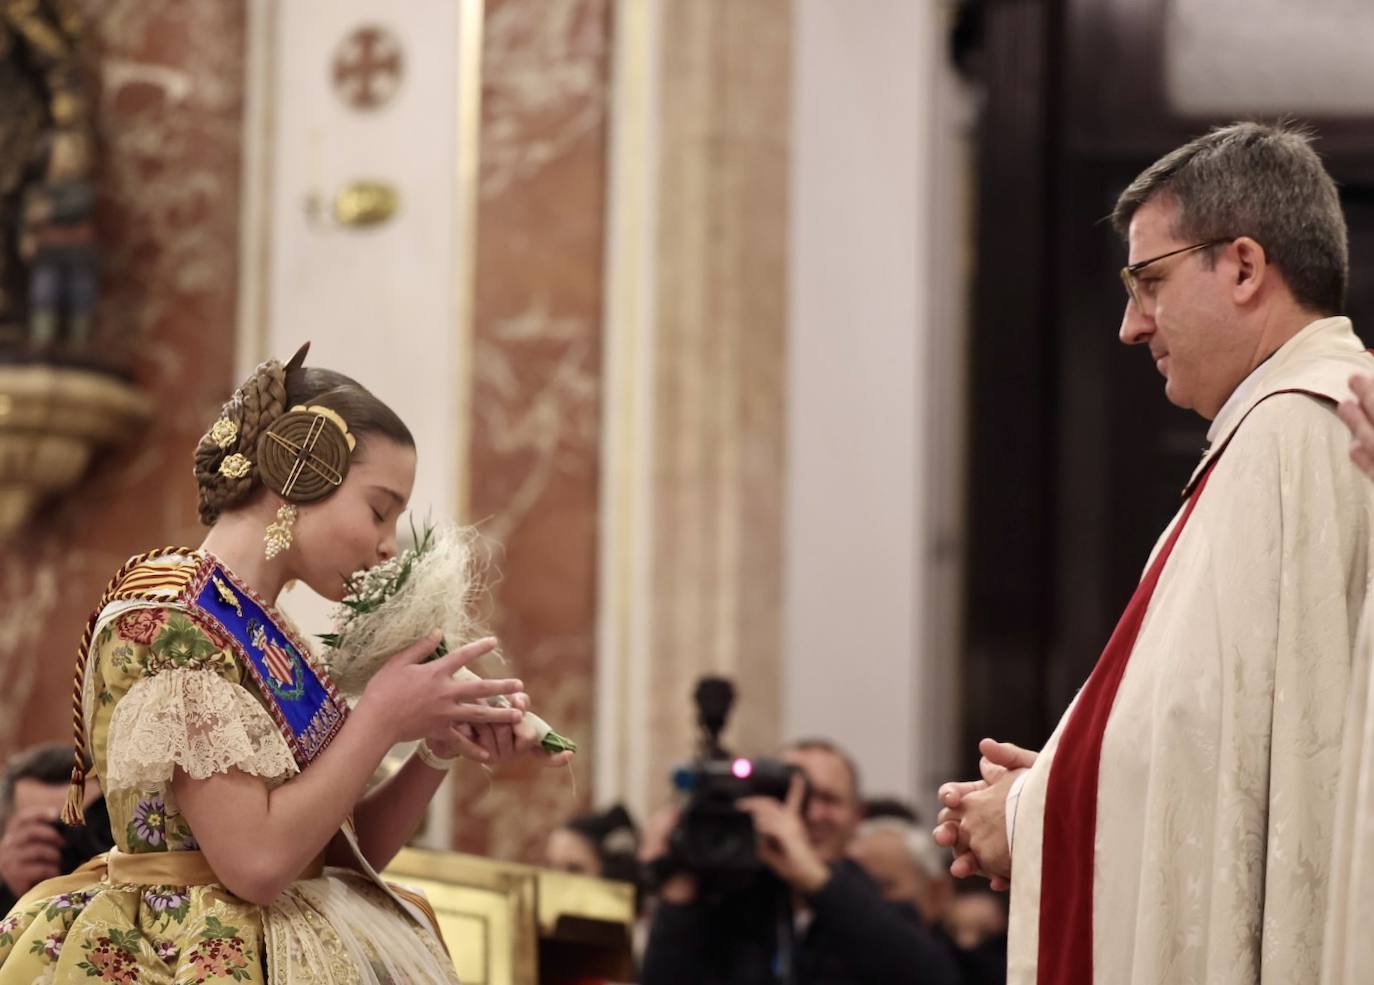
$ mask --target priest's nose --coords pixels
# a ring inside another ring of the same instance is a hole
[[[1125,307],[1119,333],[1119,337],[1123,344],[1134,345],[1146,343],[1155,332],[1155,326],[1153,320],[1142,315],[1134,303],[1128,301]]]

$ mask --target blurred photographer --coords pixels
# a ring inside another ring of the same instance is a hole
[[[21,896],[41,881],[71,872],[89,858],[109,849],[113,843],[99,785],[93,780],[86,781],[86,828],[71,828],[57,820],[65,801],[72,764],[71,746],[53,743],[32,747],[12,757],[0,779],[0,918],[7,914]]]
[[[642,985],[767,983],[788,982],[800,985],[898,985],[902,983],[940,985],[959,981],[952,954],[921,926],[885,901],[859,866],[844,857],[846,848],[862,816],[857,771],[847,755],[827,740],[810,740],[789,745],[781,759],[795,770],[784,798],[757,796],[741,798],[734,806],[752,821],[758,860],[765,868],[758,879],[720,890],[673,858],[671,833],[679,822],[676,810],[659,815],[646,829],[643,855],[652,881],[659,887],[659,900],[644,961]]]

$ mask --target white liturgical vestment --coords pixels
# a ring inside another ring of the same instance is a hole
[[[1346,715],[1357,631],[1368,593],[1374,487],[1348,459],[1349,433],[1334,413],[1353,373],[1374,373],[1374,362],[1344,317],[1313,321],[1253,372],[1213,422],[1210,445],[1188,489],[1206,481],[1160,572],[1100,734],[1094,843],[1072,846],[1090,869],[1091,933],[1075,943],[1090,950],[1092,981],[1101,985],[1238,985],[1318,982],[1322,969]],[[1015,810],[1008,981],[1030,985],[1038,981],[1042,919],[1051,920],[1062,902],[1041,897],[1048,827],[1060,823],[1046,789],[1075,699],[1022,784]],[[1365,864],[1362,980],[1374,981],[1374,905],[1374,744],[1370,741],[1364,759],[1346,768],[1365,778],[1347,813],[1362,812],[1348,850]],[[1359,671],[1369,687],[1367,661]]]

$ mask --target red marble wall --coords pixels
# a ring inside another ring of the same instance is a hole
[[[0,548],[0,757],[39,739],[70,739],[69,699],[75,649],[85,620],[115,569],[131,554],[168,543],[198,543],[202,535],[196,516],[191,453],[202,429],[232,388],[246,13],[242,0],[186,3],[181,0],[80,0],[90,23],[87,41],[92,79],[99,87],[99,216],[104,284],[99,316],[101,337],[130,364],[137,380],[157,401],[156,418],[125,450],[97,462],[77,493],[47,508],[16,541]]]
[[[600,362],[610,16],[610,0],[487,0],[484,36],[481,151],[475,313],[475,367],[470,492],[471,515],[503,549],[493,619],[514,672],[524,680],[541,714],[584,748],[571,774],[541,771],[534,764],[498,774],[490,784],[473,768],[459,774],[455,821],[457,849],[537,862],[547,830],[585,804],[591,787],[600,397]]]

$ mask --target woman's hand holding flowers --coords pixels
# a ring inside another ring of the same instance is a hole
[[[359,700],[356,714],[374,718],[376,727],[382,729],[392,743],[428,738],[435,755],[446,755],[434,743],[441,742],[447,750],[456,751],[471,758],[483,759],[482,745],[462,733],[462,726],[515,726],[524,716],[519,707],[495,707],[483,702],[490,697],[521,694],[523,684],[515,679],[454,680],[453,674],[473,660],[495,649],[498,643],[493,637],[476,641],[435,660],[425,662],[442,638],[437,630],[393,655],[370,681]]]

